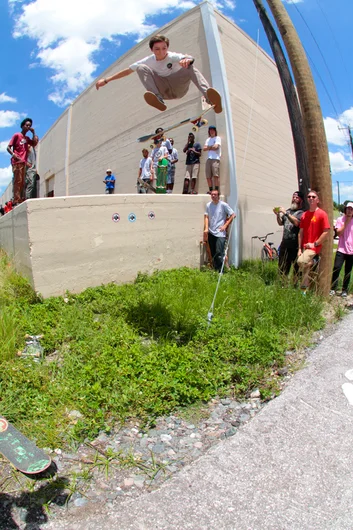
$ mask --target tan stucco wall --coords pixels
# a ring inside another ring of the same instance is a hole
[[[38,172],[40,176],[40,197],[46,196],[46,180],[54,175],[55,181],[55,194],[59,196],[66,194],[65,163],[67,131],[67,125],[69,109],[67,109],[60,117],[55,124],[40,141],[37,160],[38,162]]]
[[[9,214],[0,219],[0,245],[15,258],[18,269],[30,279],[35,289],[45,297],[64,294],[66,290],[79,292],[88,287],[113,282],[121,283],[133,281],[140,271],[150,273],[158,269],[162,270],[184,266],[199,268],[200,264],[200,242],[202,238],[204,209],[209,197],[204,195],[190,197],[186,204],[183,195],[125,195],[110,196],[82,196],[62,198],[28,200]],[[130,222],[127,217],[133,212],[136,216],[136,222]],[[120,216],[120,221],[114,222],[111,217],[117,212]],[[155,219],[150,219],[149,212],[154,212]]]
[[[258,257],[261,244],[257,241],[250,241],[253,235],[263,235],[268,232],[276,232],[270,239],[279,244],[282,234],[282,228],[278,227],[272,210],[274,206],[289,206],[292,193],[297,189],[297,178],[294,148],[286,104],[276,65],[270,57],[251,39],[228,19],[217,13],[216,16],[219,29],[226,66],[231,102],[236,155],[236,179],[237,179],[240,232],[242,239],[242,257]]]
[[[31,258],[31,247],[29,239],[29,221],[27,213],[28,211],[26,204],[22,204],[4,216],[0,217],[0,247],[12,256],[17,270],[23,275],[28,278],[33,285]]]

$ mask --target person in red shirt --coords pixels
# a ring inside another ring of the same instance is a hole
[[[25,200],[25,180],[28,154],[30,146],[35,147],[38,143],[38,139],[32,126],[33,122],[31,118],[25,118],[21,124],[21,133],[15,133],[11,139],[7,148],[7,152],[12,156],[11,161],[13,173],[13,191],[14,205],[21,203]],[[27,136],[28,131],[32,133],[32,139]]]
[[[299,234],[298,239],[298,258],[297,262],[303,274],[301,287],[304,291],[308,288],[310,280],[309,275],[311,266],[313,265],[315,256],[319,255],[321,251],[323,241],[326,239],[330,229],[329,221],[326,212],[318,207],[319,201],[319,197],[317,191],[311,190],[307,196],[309,208],[301,217]]]

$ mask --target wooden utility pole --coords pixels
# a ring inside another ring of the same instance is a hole
[[[325,296],[329,295],[332,271],[332,262],[333,240],[332,234],[333,212],[333,201],[329,157],[322,113],[316,89],[306,55],[296,31],[286,10],[281,0],[267,0],[267,1],[282,37],[289,57],[298,93],[303,118],[306,143],[308,154],[310,185],[311,189],[318,191],[320,196],[320,206],[328,213],[331,229],[329,236],[323,246],[321,256],[319,282],[319,291]]]
[[[307,151],[305,143],[305,139],[302,115],[297,93],[292,77],[288,63],[278,37],[264,6],[262,0],[253,0],[268,39],[277,67],[286,101],[291,126],[296,159],[298,182],[298,188],[305,196],[304,204],[307,208],[307,201],[306,196],[310,187],[308,163]]]

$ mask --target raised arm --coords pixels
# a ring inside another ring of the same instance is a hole
[[[120,71],[116,73],[111,76],[104,78],[101,79],[96,82],[96,89],[99,90],[99,88],[104,86],[110,82],[111,81],[119,79],[127,76],[134,72],[131,68],[127,68],[125,69]]]

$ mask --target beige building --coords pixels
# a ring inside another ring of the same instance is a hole
[[[224,111],[216,115],[211,111],[208,115],[209,124],[215,124],[222,139],[221,190],[228,202],[237,212],[237,220],[231,233],[231,261],[236,264],[253,253],[252,236],[276,231],[275,241],[279,242],[281,235],[272,212],[273,205],[287,205],[292,193],[297,187],[295,156],[287,109],[275,62],[257,44],[230,20],[214,9],[210,3],[204,2],[158,30],[169,37],[171,51],[187,53],[195,57],[195,65],[222,95]],[[181,100],[167,101],[168,109],[162,113],[145,104],[143,97],[144,89],[136,74],[110,83],[97,91],[93,82],[65,111],[40,141],[38,152],[38,171],[41,176],[40,197],[66,197],[103,194],[105,170],[110,167],[117,178],[115,194],[127,196],[136,193],[136,180],[142,148],[150,145],[137,143],[138,137],[154,131],[157,126],[166,127],[189,116],[198,115],[202,109],[201,95],[193,84],[186,96]],[[181,126],[170,133],[179,154],[173,195],[180,194],[183,186],[185,163],[184,147],[190,127]],[[101,77],[107,77],[149,54],[148,37],[118,59]],[[204,168],[206,156],[202,156],[198,191],[203,195],[207,190]],[[182,205],[192,198],[184,195],[178,205],[181,215],[188,215],[189,208]],[[207,137],[207,127],[197,131],[196,138],[202,145]],[[202,235],[202,214],[197,228]],[[167,204],[170,196],[158,198]],[[147,265],[142,262],[139,270],[145,270]],[[207,202],[209,196],[204,196],[203,203]],[[254,251],[259,255],[259,244]],[[175,233],[179,229],[176,220]]]

